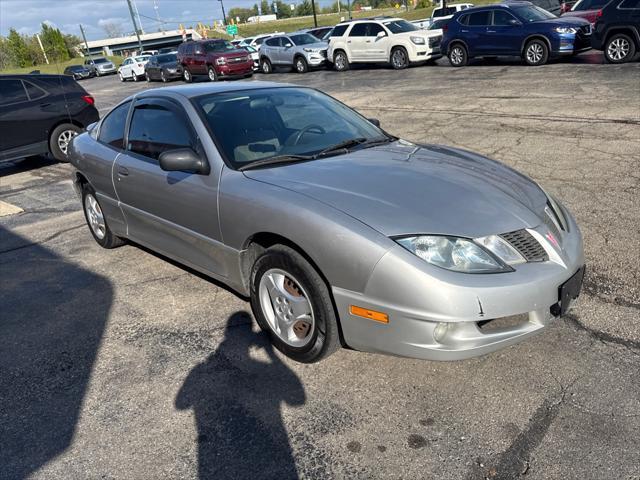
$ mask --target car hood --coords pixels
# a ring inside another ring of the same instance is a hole
[[[304,48],[308,48],[322,50],[326,50],[328,46],[326,42],[320,41],[310,44],[300,45],[299,48],[304,49]]]
[[[417,30],[408,32],[404,32],[393,35],[399,37],[410,39],[411,36],[419,36],[427,38],[441,36],[440,31],[432,30],[419,29]]]
[[[577,19],[582,19],[588,22],[595,22],[598,10],[599,9],[591,9],[593,10],[574,11],[564,12],[560,18],[564,20]]]
[[[540,224],[547,198],[543,191],[530,179],[499,163],[469,152],[440,146],[418,146],[401,140],[387,145],[360,150],[347,154],[306,162],[245,171],[248,178],[289,189],[329,205],[359,220],[387,236],[423,233],[457,235],[471,238],[514,231],[526,227],[534,227]]]
[[[561,16],[553,19],[545,20],[543,22],[556,26],[562,26],[579,27],[591,24],[591,23],[583,18],[576,16],[569,15],[565,13]]]

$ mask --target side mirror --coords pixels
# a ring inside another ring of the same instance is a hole
[[[285,46],[285,48],[291,48],[292,46],[292,44],[290,43],[286,43]]]
[[[510,19],[509,22],[509,24],[513,26],[517,26],[521,25],[521,21],[520,23],[517,19]]]
[[[377,39],[382,38],[387,36],[386,32],[382,31],[380,31],[376,36]]]
[[[380,127],[380,121],[376,118],[368,118],[367,120],[371,123],[375,125],[376,127]]]
[[[210,168],[208,162],[199,156],[191,148],[178,148],[180,149],[169,150],[164,152],[159,155],[159,164],[162,170],[169,171],[177,171],[192,172],[198,174],[206,175],[210,172]]]

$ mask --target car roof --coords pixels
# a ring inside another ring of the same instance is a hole
[[[178,94],[187,98],[192,98],[203,95],[215,93],[221,93],[250,90],[254,90],[266,88],[291,87],[305,88],[293,84],[273,82],[256,81],[252,82],[225,82],[189,84],[185,84],[154,89],[145,90],[135,95],[136,98],[141,98],[162,95],[167,93]]]
[[[405,19],[398,17],[382,16],[377,17],[372,17],[360,18],[349,20],[345,20],[337,25],[341,25],[361,22],[365,22],[380,21],[378,22],[392,21],[405,20]]]
[[[57,78],[62,77],[66,78],[66,75],[54,74],[45,74],[24,73],[20,74],[0,74],[0,79],[11,78],[18,78],[22,79],[23,78],[27,79],[36,77],[37,78]]]

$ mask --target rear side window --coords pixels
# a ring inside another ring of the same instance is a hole
[[[27,94],[22,82],[20,79],[0,79],[0,105],[4,105],[28,101]]]
[[[458,18],[458,22],[463,25],[468,25],[469,19],[469,15],[467,14],[468,15],[463,15]]]
[[[331,34],[331,37],[339,37],[343,36],[345,32],[348,27],[348,25],[339,25],[335,27],[334,28]]]
[[[470,26],[486,26],[490,25],[490,16],[491,12],[487,11],[488,12],[478,12],[470,14],[468,24]]]
[[[276,37],[278,38],[274,38],[268,39],[265,43],[266,45],[272,47],[279,47],[280,45],[280,37]]]
[[[367,27],[367,23],[361,23],[354,25],[349,34],[350,37],[362,37],[366,36]]]
[[[154,104],[147,104],[134,108],[128,139],[128,150],[153,159],[157,160],[160,154],[166,151],[181,148],[190,148],[195,149],[195,141],[185,121],[172,111],[162,105]]]
[[[623,2],[617,7],[620,9],[640,9],[640,0],[623,0]]]
[[[101,123],[98,140],[101,142],[119,149],[123,149],[125,127],[127,116],[131,102],[127,102],[115,108]]]
[[[30,82],[24,81],[24,85],[27,91],[30,100],[36,100],[44,97],[48,94],[46,91]]]

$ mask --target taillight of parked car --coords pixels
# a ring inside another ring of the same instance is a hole
[[[93,97],[90,95],[86,95],[82,96],[82,98],[86,103],[90,105],[94,105],[95,103],[94,97]]]

